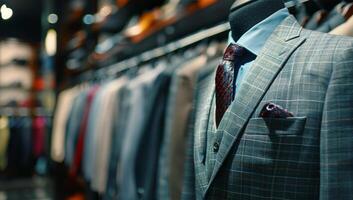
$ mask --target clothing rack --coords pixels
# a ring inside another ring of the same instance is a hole
[[[181,39],[170,43],[165,45],[145,52],[139,55],[130,58],[107,67],[104,67],[97,70],[92,70],[84,72],[79,78],[80,82],[86,81],[93,77],[103,77],[107,76],[108,77],[116,75],[118,73],[134,67],[140,64],[146,63],[159,58],[166,56],[179,50],[184,48],[189,47],[197,43],[206,39],[215,37],[225,33],[230,30],[230,26],[228,22],[201,31]]]

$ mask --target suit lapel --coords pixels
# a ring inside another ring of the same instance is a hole
[[[244,79],[235,99],[225,114],[218,128],[217,132],[221,132],[223,136],[217,156],[215,166],[207,187],[203,194],[205,196],[216,175],[233,145],[237,146],[241,137],[243,131],[249,119],[254,112],[274,80],[283,67],[285,63],[294,51],[305,41],[305,37],[299,37],[302,29],[297,23],[293,17],[289,16],[278,26],[271,36],[266,42],[260,54],[258,55],[251,68]]]

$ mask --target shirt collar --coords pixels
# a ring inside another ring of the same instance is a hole
[[[278,25],[280,25],[283,20],[287,17],[289,16],[289,11],[285,8],[282,9],[274,13],[265,19],[254,26],[241,36],[239,40],[235,42],[232,37],[231,31],[230,30],[229,36],[228,43],[235,43],[246,48],[257,56],[267,40]]]

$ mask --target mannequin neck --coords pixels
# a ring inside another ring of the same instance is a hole
[[[244,33],[257,24],[279,10],[285,7],[282,0],[251,0],[246,2],[239,5],[236,1],[230,11],[229,20],[232,32],[232,37],[236,42]]]

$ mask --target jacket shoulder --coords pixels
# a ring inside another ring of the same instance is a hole
[[[303,29],[302,32],[303,36],[305,36],[309,42],[317,44],[317,48],[322,47],[330,47],[335,46],[337,50],[341,50],[348,49],[353,47],[353,37],[334,35],[305,29]]]

